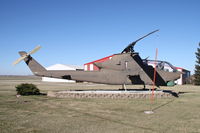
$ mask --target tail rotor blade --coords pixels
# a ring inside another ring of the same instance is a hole
[[[15,65],[19,63],[19,62],[23,60],[30,55],[38,51],[41,47],[42,46],[37,46],[37,47],[32,50],[32,51],[27,54],[21,55],[21,57],[15,61],[14,60],[13,65]]]
[[[38,46],[32,50],[32,51],[27,54],[28,55],[30,55],[38,51],[41,47],[40,45]]]
[[[21,61],[27,57],[27,55],[25,56],[23,56],[18,59],[12,63],[14,64],[12,65],[15,65],[19,63]]]

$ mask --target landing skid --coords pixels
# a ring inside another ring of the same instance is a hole
[[[123,90],[127,91],[126,85],[124,84],[123,83],[122,88]]]

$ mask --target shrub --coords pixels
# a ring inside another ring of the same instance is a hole
[[[38,89],[36,85],[32,84],[24,83],[21,84],[16,86],[16,88],[17,94],[22,95],[39,95],[40,94],[40,90]]]

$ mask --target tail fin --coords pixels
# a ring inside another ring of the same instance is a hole
[[[25,58],[24,59],[25,63],[27,64],[35,76],[36,75],[40,75],[41,72],[48,71],[34,59],[30,56],[32,55],[29,55]],[[20,51],[19,53],[21,57],[23,57],[27,55],[28,54],[24,51]]]

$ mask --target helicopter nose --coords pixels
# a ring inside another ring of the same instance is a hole
[[[175,80],[179,79],[181,74],[183,73],[179,72],[175,72],[174,75],[174,80]]]

